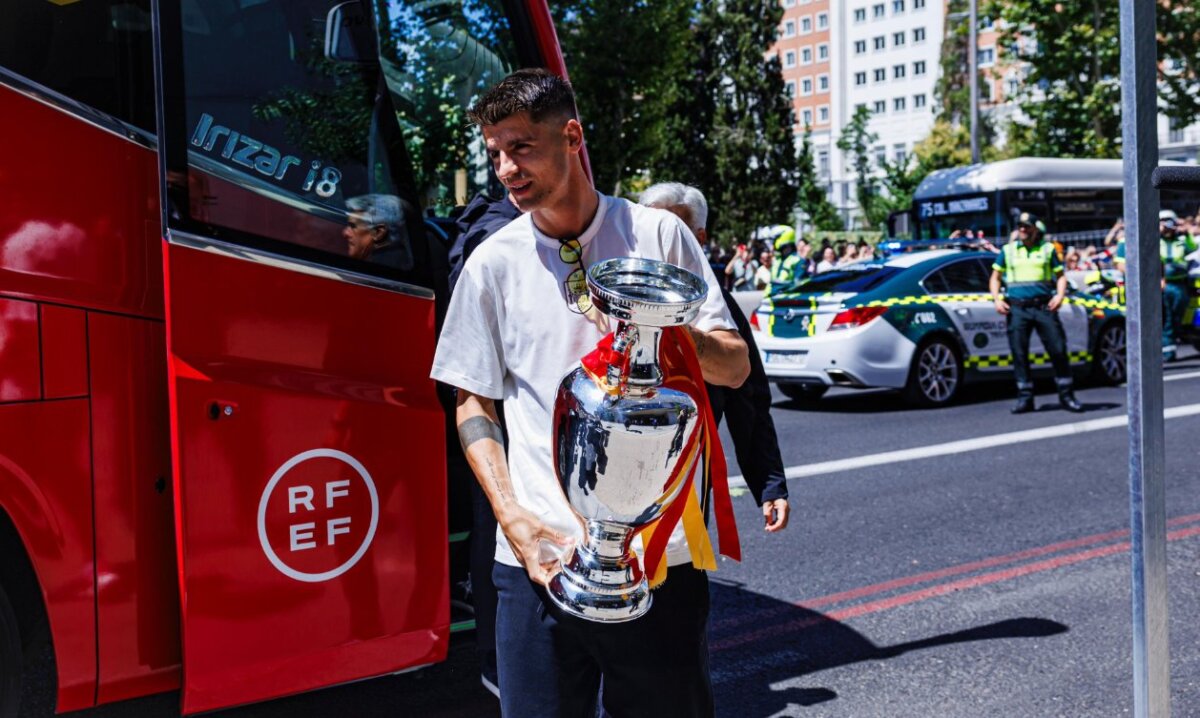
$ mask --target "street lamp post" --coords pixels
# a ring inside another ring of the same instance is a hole
[[[978,62],[977,41],[978,27],[977,0],[969,0],[969,46],[968,51],[970,106],[970,143],[972,164],[978,164],[980,160],[978,137],[979,112],[978,97]]]

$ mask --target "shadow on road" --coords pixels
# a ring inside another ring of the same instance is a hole
[[[913,651],[967,642],[1052,636],[1068,631],[1067,625],[1041,618],[1020,617],[888,646],[879,646],[850,627],[822,613],[754,593],[729,584],[712,581],[713,621],[710,640],[718,716],[745,716],[806,715],[802,708],[838,699],[839,694],[812,673],[860,662],[888,660]]]
[[[803,709],[838,699],[840,695],[811,674],[854,663],[887,660],[913,651],[966,642],[1052,636],[1069,630],[1062,623],[1038,618],[1017,618],[887,646],[879,646],[848,626],[819,612],[750,591],[715,579],[711,583],[712,613],[710,636],[711,663],[718,716],[746,717],[805,714]],[[426,718],[486,718],[499,716],[498,701],[479,684],[473,638],[461,635],[454,640],[447,661],[417,672],[380,678],[210,714],[217,718],[292,718],[342,716],[361,718],[403,718],[410,715]],[[78,718],[166,718],[178,715],[179,695],[174,692],[70,714]]]

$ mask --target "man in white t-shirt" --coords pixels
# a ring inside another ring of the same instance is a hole
[[[738,387],[749,373],[748,351],[729,316],[713,272],[684,224],[672,214],[601,195],[593,189],[582,163],[583,136],[569,83],[543,70],[520,70],[487,92],[468,114],[481,129],[497,175],[524,214],[483,242],[466,264],[450,304],[431,373],[435,379],[458,387],[457,423],[465,453],[494,510],[499,526],[494,577],[499,596],[496,640],[503,715],[524,718],[590,715],[603,679],[603,706],[611,715],[706,716],[714,713],[707,655],[708,590],[705,572],[693,569],[681,529],[673,534],[665,556],[670,569],[647,615],[625,624],[600,624],[562,614],[546,596],[545,586],[558,567],[557,554],[581,536],[581,528],[559,485],[552,464],[552,411],[559,380],[609,331],[606,319],[590,304],[583,272],[596,260],[633,255],[670,262],[704,277],[710,294],[690,329],[706,382]],[[506,458],[493,405],[503,399],[510,443]]]

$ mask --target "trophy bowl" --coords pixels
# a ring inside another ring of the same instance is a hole
[[[707,284],[697,275],[665,262],[631,258],[598,261],[588,272],[589,292],[595,307],[618,321],[612,349],[629,360],[608,366],[604,385],[579,365],[560,381],[554,408],[553,450],[556,475],[569,502],[586,524],[584,539],[563,558],[562,569],[549,583],[549,597],[565,612],[593,622],[631,621],[649,610],[652,598],[640,564],[630,545],[634,533],[659,517],[679,493],[679,485],[672,487],[669,482],[696,425],[697,407],[688,394],[662,386],[663,376],[657,362],[663,327],[682,325],[694,319],[707,295]]]

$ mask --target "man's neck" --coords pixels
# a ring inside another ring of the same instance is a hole
[[[569,174],[567,191],[563,195],[562,199],[549,206],[534,210],[532,214],[532,220],[537,229],[547,236],[557,238],[570,238],[577,237],[585,231],[595,217],[599,204],[599,197],[582,171],[582,167],[578,167]]]

